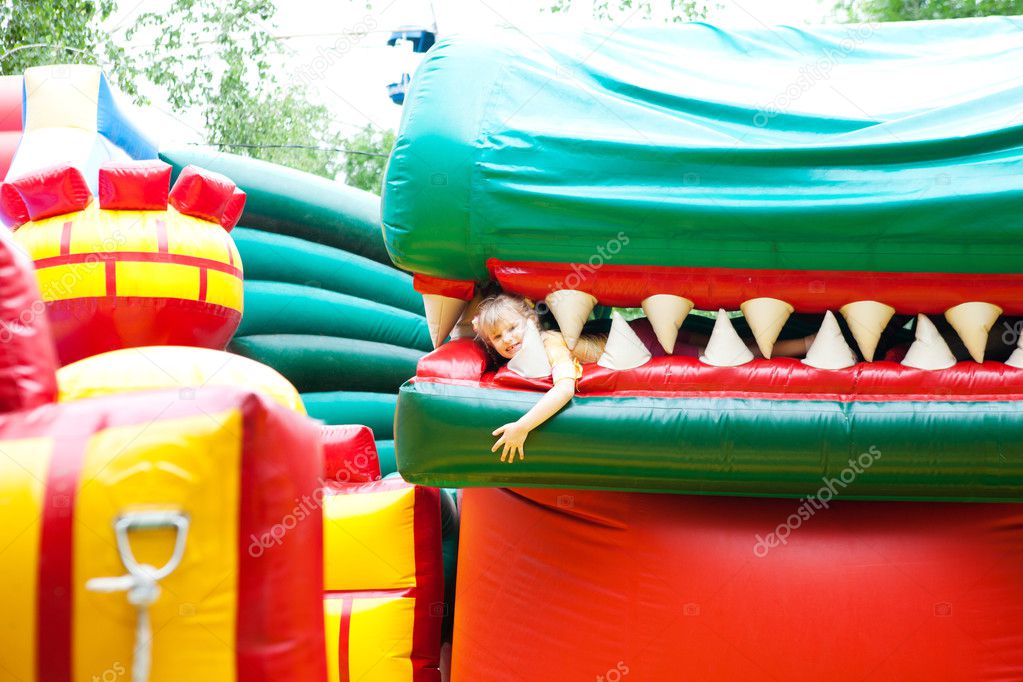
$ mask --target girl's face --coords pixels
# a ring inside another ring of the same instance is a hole
[[[524,334],[526,330],[525,325],[530,322],[524,317],[509,311],[499,319],[495,325],[488,332],[488,340],[497,353],[507,359],[511,359],[520,350]]]

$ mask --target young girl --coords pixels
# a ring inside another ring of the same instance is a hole
[[[501,294],[482,300],[472,324],[479,339],[505,361],[512,359],[521,349],[528,326],[532,325],[538,330],[552,370],[553,387],[521,418],[498,428],[491,434],[499,437],[491,452],[502,447],[501,462],[513,463],[516,453],[520,461],[524,459],[524,442],[531,431],[554,415],[574,397],[576,382],[582,375],[581,363],[597,362],[603,353],[607,338],[605,334],[585,334],[580,337],[574,349],[570,350],[560,332],[540,330],[539,318],[531,304],[520,296]],[[672,355],[699,356],[710,338],[704,335],[681,332]],[[666,355],[656,338],[648,320],[641,318],[629,323],[653,357]],[[812,337],[779,341],[774,347],[773,356],[802,357],[813,341]],[[755,342],[749,341],[749,348],[760,357]]]

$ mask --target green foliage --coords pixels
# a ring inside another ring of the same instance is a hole
[[[840,18],[854,22],[876,21],[880,22],[897,21],[929,20],[1023,14],[1023,0],[841,0],[835,4],[836,13]]]
[[[224,149],[334,178],[341,166],[334,149],[339,135],[326,107],[311,103],[298,85],[282,85],[274,75],[273,65],[280,52],[271,32],[276,8],[273,0],[172,0],[164,11],[141,13],[119,41],[101,26],[117,9],[117,0],[47,0],[43,2],[0,0],[0,68],[4,74],[20,74],[29,66],[56,63],[94,63],[102,65],[113,81],[140,104],[149,103],[137,86],[145,82],[164,92],[172,109],[178,113],[200,111],[208,141]]]
[[[209,141],[223,149],[333,178],[339,169],[336,152],[321,149],[333,146],[338,133],[326,107],[309,102],[303,89],[295,85],[282,86],[274,75],[273,61],[280,51],[270,32],[276,8],[272,0],[174,0],[168,11],[142,13],[125,36],[132,41],[146,40],[140,72],[148,81],[164,89],[174,111],[201,110]]]
[[[275,8],[272,0],[174,0],[166,11],[141,13],[126,33],[126,39],[141,49],[141,74],[150,82],[166,91],[171,107],[176,111],[183,111],[196,106],[203,107],[208,126],[210,107],[226,90],[229,94],[246,85],[258,88],[261,81],[269,85],[277,85],[271,71],[269,59],[278,48],[269,31]]]
[[[28,67],[56,63],[77,63],[100,64],[109,71],[115,71],[127,61],[123,48],[115,44],[107,32],[101,28],[101,22],[109,18],[117,6],[117,0],[50,0],[33,4],[22,0],[0,0],[0,75],[21,75]],[[125,90],[130,94],[136,94],[132,87]]]
[[[658,2],[651,0],[616,0],[612,4],[611,0],[592,0],[592,15],[594,19],[606,21],[620,21],[628,19],[635,15],[643,19],[659,18],[676,23],[706,19],[709,5],[701,0],[662,0]],[[554,0],[554,4],[548,9],[553,13],[565,12],[571,8],[573,0]]]
[[[275,86],[271,91],[258,92],[242,87],[227,89],[206,108],[207,127],[212,144],[224,151],[245,155],[330,178],[336,177],[341,167],[338,153],[333,149],[337,134],[334,130],[331,115],[325,106],[308,102],[303,92],[296,87],[286,89]]]
[[[395,144],[395,133],[391,130],[382,130],[368,125],[345,141],[345,153],[342,166],[347,184],[380,195],[387,158]]]

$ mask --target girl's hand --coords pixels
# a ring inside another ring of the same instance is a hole
[[[506,424],[493,431],[492,435],[500,437],[492,448],[492,452],[496,452],[499,447],[503,446],[501,461],[503,462],[514,463],[516,451],[520,461],[524,459],[524,443],[528,435],[530,430],[517,421]]]

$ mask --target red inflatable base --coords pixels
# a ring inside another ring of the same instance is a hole
[[[240,323],[241,313],[228,307],[199,301],[130,297],[104,297],[60,300],[47,302],[47,312],[61,364],[65,365],[86,357],[122,348],[159,345],[192,346],[224,350]]]
[[[1023,505],[839,502],[817,509],[808,501],[545,490],[467,489],[463,499],[453,653],[452,682],[739,680],[945,680],[959,682],[1023,677]]]

